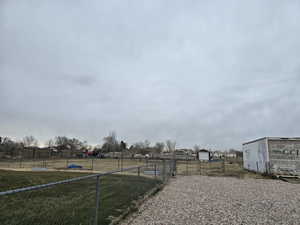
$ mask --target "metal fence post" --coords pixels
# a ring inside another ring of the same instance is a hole
[[[94,225],[97,225],[98,223],[98,215],[100,200],[100,178],[101,177],[97,176],[96,181],[96,203],[95,210]]]
[[[164,159],[163,161],[163,182],[165,182],[166,178],[166,164]]]
[[[156,170],[157,172],[157,167],[155,163],[154,166],[154,170],[155,178],[157,177],[157,173]]]
[[[123,169],[123,150],[122,148],[121,155],[121,172]]]
[[[168,172],[167,174],[168,180],[169,178],[172,174],[172,161],[174,160],[170,160],[168,164]]]
[[[94,159],[92,159],[91,164],[91,170],[95,169],[94,168]]]
[[[186,175],[188,175],[188,159],[186,157]]]
[[[177,168],[176,163],[176,159],[173,159],[172,161],[171,168],[172,172],[172,176],[175,177],[177,172],[176,170],[177,170],[176,166]]]
[[[201,160],[199,160],[199,175],[201,175]]]
[[[225,158],[223,161],[223,173],[225,173]]]
[[[175,176],[177,176],[177,160],[176,158],[174,162],[175,164]]]

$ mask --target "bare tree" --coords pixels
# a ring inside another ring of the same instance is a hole
[[[114,143],[118,142],[117,140],[117,136],[115,131],[111,131],[108,136],[103,138],[104,142],[112,144],[116,144]]]
[[[151,151],[154,149],[150,147],[150,142],[147,140],[144,141],[135,143],[130,147],[130,149],[131,153],[136,154],[140,154],[145,155],[151,153]]]
[[[22,144],[18,142],[16,142],[7,137],[3,137],[1,138],[0,147],[0,152],[4,152],[6,156],[7,155],[11,156],[15,156],[19,155],[23,148]]]
[[[144,142],[144,148],[149,148],[151,143],[150,142],[150,141],[146,139]]]
[[[53,139],[49,139],[49,140],[45,142],[47,143],[45,143],[47,147],[51,148],[52,147],[56,144],[55,143]]]
[[[142,142],[136,142],[138,143],[134,143],[130,148],[131,153],[134,154],[142,154],[144,147],[144,143]]]
[[[0,137],[0,144],[4,145],[5,144],[13,141],[8,137]]]
[[[25,148],[26,147],[34,147],[38,145],[38,142],[36,138],[32,136],[25,136],[22,141],[22,142]]]
[[[65,136],[59,136],[55,137],[55,145],[58,147],[63,148],[67,148],[67,147],[69,143],[69,139]]]
[[[116,132],[112,131],[113,132],[110,132],[108,136],[103,138],[104,142],[104,144],[102,146],[102,151],[105,152],[113,152],[120,151],[120,147],[118,142]]]
[[[83,142],[78,139],[74,138],[69,138],[65,136],[58,136],[56,137],[55,138],[55,144],[57,148],[61,150],[63,149],[67,149],[71,150],[71,154],[74,154],[74,151],[77,150],[84,150],[86,148],[87,144],[86,142]]]
[[[200,151],[200,146],[199,145],[195,145],[194,148],[194,150],[196,153]]]
[[[168,152],[175,152],[176,142],[175,141],[167,140],[166,143],[166,147]]]
[[[165,144],[162,142],[157,142],[154,147],[155,151],[155,153],[159,154],[164,150]]]

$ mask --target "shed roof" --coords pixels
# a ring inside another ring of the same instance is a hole
[[[209,151],[205,149],[201,149],[201,150],[198,151],[200,152],[209,152]]]
[[[249,144],[262,140],[266,139],[271,140],[283,140],[296,141],[300,141],[300,137],[262,137],[264,138],[259,138],[252,141],[246,142],[242,144],[245,145]]]

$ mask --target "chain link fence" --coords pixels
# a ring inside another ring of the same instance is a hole
[[[90,174],[45,184],[19,188],[11,190],[4,190],[0,183],[0,224],[19,225],[32,225],[37,224],[50,225],[75,225],[79,224],[98,225],[108,224],[117,219],[129,210],[136,208],[135,203],[150,190],[167,182],[173,173],[170,161],[166,160],[162,160],[154,163],[148,163],[142,166],[123,168],[117,170],[104,173]],[[51,172],[59,174],[63,172]]]
[[[242,161],[234,160],[219,159],[217,160],[206,161],[194,160],[176,160],[176,167],[177,175],[196,175],[215,176],[226,175],[230,176],[231,175],[235,175],[242,172],[244,170],[242,166]]]
[[[12,169],[25,170],[23,171],[30,170],[44,169],[57,170],[61,170],[70,169],[71,165],[76,165],[80,166],[82,170],[90,170],[99,171],[103,172],[113,170],[129,167],[136,166],[141,166],[149,163],[149,159],[130,159],[126,158],[122,159],[121,158],[113,159],[106,158],[104,159],[96,158],[75,158],[53,159],[21,159],[23,158],[15,159],[0,159],[0,169]]]

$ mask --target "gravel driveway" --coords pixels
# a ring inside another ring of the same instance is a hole
[[[279,224],[300,225],[300,185],[274,180],[252,179],[239,179],[227,177],[184,176],[175,178],[158,194],[144,203],[138,212],[122,224],[129,224],[133,225],[156,224],[164,225],[175,224],[212,224],[216,225],[223,224],[233,225],[237,224],[250,225],[259,224],[272,225]]]

